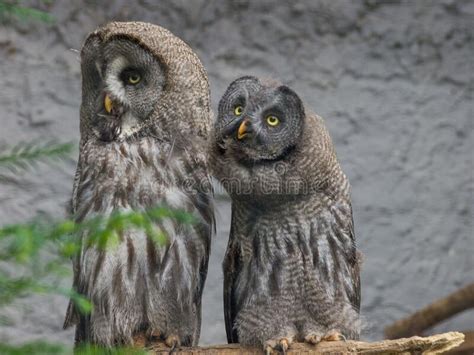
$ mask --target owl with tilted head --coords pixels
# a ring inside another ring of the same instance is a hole
[[[323,119],[312,112],[292,89],[275,81],[246,76],[232,82],[220,101],[210,150],[211,170],[232,198],[232,212],[230,236],[224,262],[224,300],[225,318],[228,341],[262,346],[267,353],[277,350],[286,351],[296,340],[316,344],[321,341],[358,338],[360,297],[359,266],[354,233],[349,183],[340,166]]]
[[[93,307],[89,314],[82,314],[72,301],[67,311],[64,327],[76,325],[76,344],[91,343],[109,347],[119,345],[146,345],[148,341],[162,342],[171,347],[197,345],[201,324],[201,297],[206,277],[214,217],[206,151],[211,122],[208,79],[201,62],[188,45],[165,29],[155,25],[138,22],[120,23],[116,21],[98,29],[88,36],[81,51],[82,89],[82,102],[80,112],[80,150],[72,197],[71,214],[75,221],[81,222],[99,215],[106,216],[118,211],[141,211],[161,205],[184,211],[194,216],[195,223],[187,224],[171,219],[156,220],[154,227],[167,241],[160,246],[145,231],[134,229],[126,230],[118,235],[118,244],[108,248],[100,248],[96,245],[84,242],[80,252],[73,260],[74,277],[73,290],[91,300]],[[87,240],[87,231],[77,238]]]

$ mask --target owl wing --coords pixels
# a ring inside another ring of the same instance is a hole
[[[233,226],[232,228],[234,219],[232,216],[231,230],[223,266],[224,274],[224,288],[223,292],[224,300],[224,311],[226,331],[228,343],[237,343],[239,342],[237,333],[234,327],[235,318],[239,311],[235,288],[237,279],[241,269],[240,262],[240,248],[234,235]]]
[[[351,305],[357,312],[360,308],[360,281],[359,258],[356,248],[354,226],[350,201],[340,201],[331,206],[328,213],[323,213],[318,217],[317,222],[311,230],[310,241],[309,245],[314,262],[318,269],[317,274],[323,277],[321,281],[325,282],[325,287],[329,290],[333,290],[334,294],[340,300]]]
[[[73,218],[76,211],[77,196],[77,192],[81,176],[81,166],[79,161],[77,165],[75,174],[74,179],[72,195],[67,211],[68,218]],[[77,324],[79,316],[75,308],[73,300],[70,300],[67,309],[63,325],[63,329],[66,329],[75,324]],[[79,255],[72,257],[73,271],[74,275],[72,289],[76,290],[78,282],[77,278],[79,274]]]
[[[349,237],[351,241],[351,250],[349,251],[348,260],[349,268],[352,280],[352,287],[346,288],[346,293],[347,297],[355,309],[359,312],[360,310],[361,295],[360,284],[360,268],[361,256],[358,251],[357,253],[356,246],[354,228],[353,218],[351,215],[351,222],[348,231]]]
[[[332,264],[334,268],[333,271],[341,286],[342,296],[359,312],[361,295],[360,286],[360,258],[356,248],[356,243],[354,229],[354,225],[352,213],[352,205],[347,201],[341,205],[341,210],[348,211],[349,214],[344,213],[335,215],[335,220],[328,237],[331,253],[334,260]]]
[[[197,228],[197,232],[202,240],[205,241],[206,249],[205,254],[201,256],[198,273],[198,287],[195,294],[194,301],[197,310],[199,310],[196,321],[197,323],[195,328],[198,333],[194,338],[199,339],[199,334],[201,327],[201,307],[202,295],[207,275],[210,251],[210,243],[212,235],[215,231],[215,219],[213,203],[213,191],[207,192],[203,192],[201,191],[188,196],[194,207],[197,211],[201,218],[201,223],[198,224]],[[209,178],[209,184],[210,182],[210,176]]]

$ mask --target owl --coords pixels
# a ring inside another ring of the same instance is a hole
[[[210,149],[211,170],[228,192],[232,200],[232,211],[230,236],[223,266],[224,274],[224,308],[228,342],[262,346],[267,353],[277,350],[285,352],[294,340],[315,344],[323,340],[357,339],[359,335],[360,286],[358,256],[354,234],[349,182],[340,167],[329,135],[322,118],[311,112],[293,90],[275,81],[246,76],[236,80],[230,85],[220,101]]]
[[[80,222],[96,216],[107,216],[118,211],[143,211],[158,205],[186,211],[194,216],[195,224],[186,224],[170,219],[159,220],[154,227],[167,238],[164,246],[157,245],[145,231],[132,229],[119,233],[117,245],[105,248],[86,242],[87,232],[78,237],[82,242],[81,252],[73,260],[73,289],[91,300],[93,307],[91,314],[81,314],[72,301],[68,306],[64,327],[76,325],[75,343],[90,343],[108,347],[119,345],[145,345],[148,340],[163,342],[169,347],[197,345],[199,339],[201,318],[201,298],[207,272],[211,238],[214,227],[212,196],[206,149],[212,119],[209,101],[209,86],[206,73],[196,54],[181,40],[165,29],[155,25],[137,22],[119,23],[109,23],[88,35],[81,52],[82,88],[82,102],[80,112],[80,150],[71,203],[71,213],[75,221]]]

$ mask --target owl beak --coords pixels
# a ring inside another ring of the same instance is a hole
[[[247,136],[248,131],[248,127],[250,122],[247,118],[243,120],[240,125],[237,132],[237,139],[240,140]]]
[[[113,103],[109,95],[107,93],[104,98],[104,107],[106,111],[106,112],[110,114],[113,108]]]

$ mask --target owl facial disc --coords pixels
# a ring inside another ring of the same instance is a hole
[[[305,116],[304,107],[301,100],[296,93],[286,86],[279,83],[260,82],[257,78],[247,76],[235,80],[228,88],[220,101],[217,121],[215,126],[219,145],[223,154],[226,151],[235,156],[241,162],[266,162],[282,158],[298,144],[304,127]]]
[[[94,37],[93,44],[98,47],[84,52],[83,59],[83,71],[84,87],[89,88],[85,91],[86,101],[85,109],[88,117],[88,126],[97,139],[105,143],[138,139],[145,133],[146,128],[154,126],[157,121],[153,118],[157,103],[163,92],[166,78],[163,64],[151,53],[146,49],[135,43],[123,38],[113,38],[104,42],[99,38]]]

